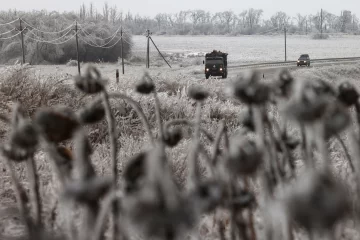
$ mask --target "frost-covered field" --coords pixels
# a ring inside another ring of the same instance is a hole
[[[279,35],[277,36],[240,36],[236,37],[220,36],[153,36],[153,39],[162,52],[169,53],[201,53],[208,52],[214,49],[223,51],[229,53],[229,59],[231,63],[241,63],[271,61],[284,61],[284,36]],[[309,53],[311,58],[351,57],[356,57],[360,56],[360,36],[332,36],[326,40],[314,40],[309,36],[295,36],[290,35],[287,39],[287,52],[288,60],[295,60],[303,53]],[[146,45],[146,36],[133,36],[134,46],[133,53],[137,55],[141,55],[145,57]],[[156,54],[156,49],[151,45],[151,50],[152,54]]]

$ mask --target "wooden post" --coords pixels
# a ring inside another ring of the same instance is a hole
[[[19,28],[21,35],[21,39],[22,55],[22,64],[25,64],[25,53],[24,40],[23,31],[24,29],[22,27],[22,22],[21,18],[19,18],[19,22],[20,30]]]
[[[77,57],[78,73],[81,74],[80,69],[79,53],[79,49],[78,38],[78,24],[76,20],[75,30],[76,34],[76,43]]]
[[[124,55],[123,40],[123,30],[121,26],[121,51],[122,65],[122,74],[126,73],[124,71]]]
[[[150,62],[149,58],[150,58],[149,54],[150,48],[150,41],[149,43],[150,39],[150,30],[147,30],[147,53],[146,62],[147,60],[146,67],[149,68],[150,68]]]
[[[287,38],[286,34],[287,30],[285,25],[284,29],[285,43],[285,63],[287,60]]]
[[[116,69],[116,83],[119,83],[119,71],[120,70]]]
[[[321,33],[321,38],[322,40],[323,30],[323,11],[321,8],[321,17],[320,15],[321,21],[320,25]]]

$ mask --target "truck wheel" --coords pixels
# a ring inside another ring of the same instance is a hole
[[[209,76],[211,75],[206,75],[206,79],[209,79]]]
[[[226,74],[224,73],[222,76],[223,79],[226,78]]]

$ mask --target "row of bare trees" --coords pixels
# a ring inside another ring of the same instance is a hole
[[[277,12],[268,19],[263,19],[263,10],[251,8],[240,13],[236,13],[232,11],[227,11],[212,13],[199,9],[186,11],[182,11],[175,13],[159,13],[153,18],[136,15],[129,13],[124,14],[123,12],[118,10],[116,6],[110,7],[105,3],[101,13],[95,10],[92,4],[89,6],[82,5],[80,12],[81,18],[101,18],[106,21],[117,22],[125,22],[132,30],[134,34],[139,34],[144,32],[148,28],[155,32],[173,34],[252,34],[262,32],[267,32],[267,30],[276,29],[282,30],[286,25],[290,30],[290,32],[305,34],[322,30],[325,32],[358,32],[360,22],[356,15],[347,10],[341,11],[339,15],[334,14],[326,11],[322,11],[322,23],[321,20],[321,11],[311,15],[303,15],[299,13],[295,16],[291,16],[286,13],[281,11]]]
[[[290,33],[306,34],[320,31],[334,33],[338,32],[347,33],[358,33],[360,21],[351,11],[345,10],[338,13],[338,15],[325,11],[319,11],[315,14],[311,15],[303,15],[299,13],[295,16],[291,16],[286,13],[281,11],[277,12],[267,19],[264,18],[262,9],[255,9],[251,8],[238,13],[231,11],[226,11],[213,13],[199,9],[184,11],[180,11],[176,13],[158,13],[154,17],[142,16],[138,14],[135,15],[130,12],[124,12],[116,6],[109,6],[106,2],[100,10],[95,8],[94,4],[90,3],[89,5],[81,4],[79,11],[68,13],[61,13],[53,12],[54,15],[61,15],[68,19],[76,19],[83,22],[102,22],[117,25],[123,24],[134,34],[144,34],[148,28],[153,32],[161,34],[193,35],[228,34],[236,35],[241,34],[254,34],[258,33],[282,31],[285,25]],[[6,21],[9,17],[5,18],[7,12],[0,12],[0,20]],[[26,14],[29,15],[33,14],[33,11]],[[10,19],[14,17],[13,13]]]

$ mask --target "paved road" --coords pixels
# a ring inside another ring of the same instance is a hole
[[[275,66],[261,67],[255,68],[255,67],[247,69],[245,68],[233,68],[229,69],[229,73],[228,78],[233,78],[240,74],[241,74],[247,71],[255,70],[255,69],[259,71],[260,73],[264,74],[265,79],[270,79],[274,77],[281,69],[286,68],[290,70],[291,71],[301,71],[310,69],[314,69],[331,66],[346,65],[360,64],[360,61],[350,61],[348,62],[328,63],[312,63],[311,67],[307,67],[287,66]],[[204,76],[200,76],[204,78],[206,77]]]

